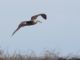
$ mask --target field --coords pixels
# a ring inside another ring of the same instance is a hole
[[[32,53],[28,55],[29,54],[24,54],[16,53],[12,54],[4,53],[3,50],[0,50],[0,60],[80,60],[80,57],[76,55],[77,56],[69,56],[63,57],[61,56],[57,53],[51,52],[47,50],[48,51],[45,51],[43,55],[38,56],[34,53]]]

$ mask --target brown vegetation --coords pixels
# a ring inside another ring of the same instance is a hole
[[[56,53],[48,51],[47,51],[41,56],[37,56],[33,54],[34,55],[26,55],[18,54],[16,53],[11,55],[7,54],[4,54],[3,51],[0,50],[0,60],[80,60],[80,57],[61,57]]]

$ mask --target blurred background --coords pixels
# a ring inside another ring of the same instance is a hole
[[[71,53],[75,54],[79,54],[80,52],[80,46],[79,48],[80,44],[80,0],[0,0],[0,49],[4,49],[3,50],[8,52],[10,53],[19,52],[23,53],[33,51],[37,53],[35,54],[39,54],[45,50],[54,50],[61,53],[61,55],[65,55]],[[46,21],[43,19],[39,17],[38,19],[42,21],[44,23],[39,23],[36,25],[28,27],[21,28],[12,38],[11,36],[13,32],[17,27],[20,22],[26,20],[30,20],[31,16],[35,15],[36,14],[40,14],[38,13],[43,13],[47,14],[47,19]]]

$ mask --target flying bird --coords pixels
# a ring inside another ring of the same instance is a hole
[[[43,23],[40,21],[35,19],[39,18],[37,17],[40,16],[44,19],[46,20],[47,19],[47,15],[43,13],[41,14],[39,14],[32,16],[30,21],[23,21],[19,24],[17,28],[12,34],[12,37],[21,27],[34,25],[38,23],[38,22]]]

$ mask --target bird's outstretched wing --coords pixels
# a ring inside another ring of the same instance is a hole
[[[38,14],[40,15],[45,19],[47,19],[47,15],[45,14]]]
[[[26,21],[24,21],[20,23],[18,27],[12,34],[12,36],[22,27],[26,26]]]
[[[20,28],[19,26],[12,34],[12,37]]]
[[[42,14],[38,14],[31,17],[31,20],[36,20],[38,16],[40,16],[46,20],[47,19],[47,15],[43,13]]]

